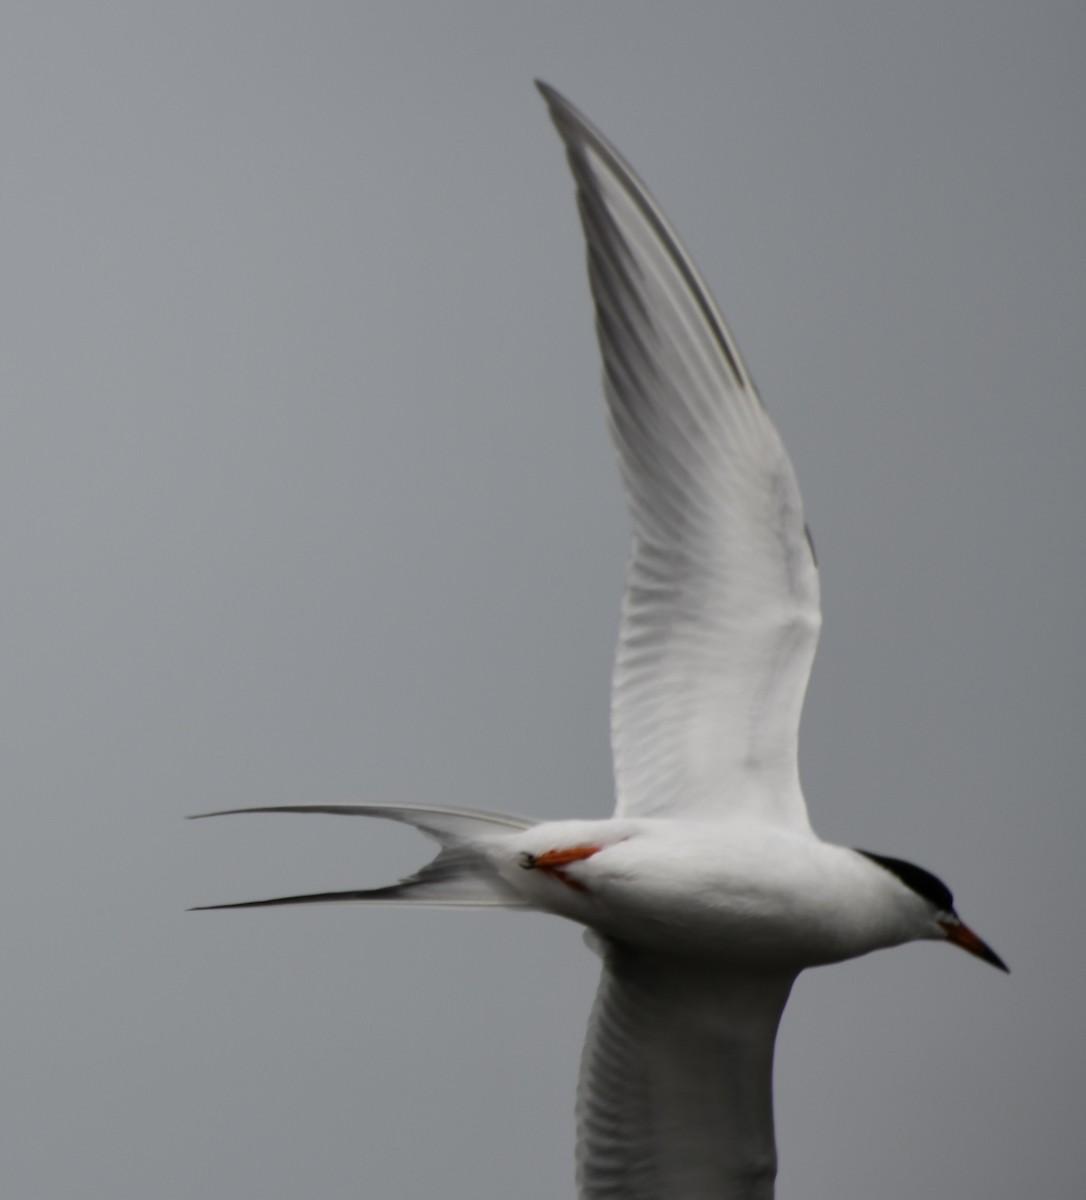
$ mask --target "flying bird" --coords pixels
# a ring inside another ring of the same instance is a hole
[[[950,890],[926,869],[895,858],[824,842],[811,829],[796,764],[799,718],[821,626],[819,574],[793,467],[723,318],[683,245],[641,181],[609,142],[555,89],[539,83],[575,179],[604,372],[607,410],[634,533],[612,687],[611,724],[616,803],[610,819],[543,822],[476,810],[374,805],[297,805],[227,810],[360,815],[407,823],[438,842],[439,854],[415,874],[392,886],[209,906],[235,908],[346,901],[531,908],[582,923],[602,959],[602,975],[584,1049],[577,1099],[577,1179],[582,1200],[772,1200],[777,1165],[771,1088],[775,1032],[798,972],[918,939],[952,943],[1005,972],[1005,963],[958,916]]]

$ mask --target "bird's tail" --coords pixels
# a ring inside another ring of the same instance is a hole
[[[486,906],[521,907],[524,903],[501,879],[486,851],[487,844],[509,834],[532,827],[535,822],[523,818],[469,809],[375,805],[295,805],[254,807],[197,814],[193,819],[248,813],[316,813],[383,818],[409,824],[439,843],[440,851],[431,862],[397,884],[379,888],[289,896],[263,900],[202,906],[196,910],[257,907],[295,904],[370,901],[449,906]]]

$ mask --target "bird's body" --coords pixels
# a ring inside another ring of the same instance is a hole
[[[517,834],[504,834],[484,846],[487,858],[513,902],[563,916],[631,945],[689,955],[737,968],[790,971],[842,960],[913,939],[917,917],[926,918],[927,903],[882,869],[853,850],[821,841],[812,835],[738,819],[718,823],[671,820],[618,818],[608,821],[543,822]],[[556,847],[601,847],[598,852],[552,871],[524,869],[523,855],[542,856]]]
[[[578,1176],[583,1200],[770,1200],[776,1167],[771,1094],[776,1029],[795,977],[801,970],[915,940],[947,940],[1005,970],[1001,960],[959,920],[946,885],[911,863],[820,841],[810,826],[797,766],[798,722],[821,623],[818,571],[793,468],[713,300],[663,213],[613,147],[555,91],[540,84],[576,179],[604,368],[608,413],[634,532],[611,695],[617,806],[612,819],[542,822],[473,810],[371,805],[282,806],[234,811],[320,812],[381,817],[411,824],[440,843],[438,856],[414,876],[390,887],[215,906],[247,907],[348,900],[440,905],[526,907],[572,919],[592,930],[605,966],[584,1054],[578,1101]]]

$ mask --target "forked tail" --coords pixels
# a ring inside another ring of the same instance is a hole
[[[248,813],[315,813],[382,818],[408,824],[440,843],[440,851],[431,862],[397,884],[378,888],[288,896],[254,901],[198,906],[189,911],[312,903],[369,901],[448,906],[485,906],[522,907],[524,902],[502,881],[486,852],[488,844],[504,835],[530,828],[535,822],[523,818],[471,809],[374,805],[295,805],[254,807],[196,814],[191,819]]]

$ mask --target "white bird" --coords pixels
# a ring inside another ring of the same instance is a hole
[[[473,810],[355,805],[260,806],[231,812],[315,812],[382,817],[410,824],[441,844],[437,857],[415,875],[391,887],[210,906],[224,908],[351,900],[533,908],[572,919],[591,929],[604,966],[583,1056],[577,1103],[579,1193],[584,1200],[769,1200],[776,1171],[771,1084],[775,1033],[793,982],[801,970],[915,940],[949,941],[1004,971],[1007,966],[958,916],[949,889],[924,869],[899,860],[823,842],[812,832],[797,770],[798,724],[821,623],[818,571],[793,468],[717,307],[674,231],[639,179],[605,138],[555,90],[539,83],[575,177],[604,369],[607,406],[634,531],[613,681],[611,730],[616,784],[615,814],[608,820],[541,822]]]

